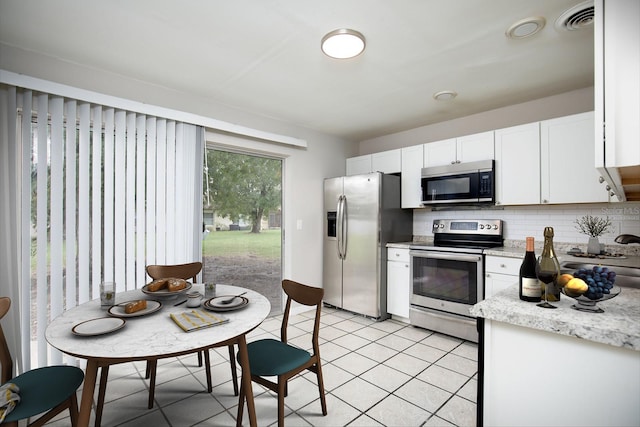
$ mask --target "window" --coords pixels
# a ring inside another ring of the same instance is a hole
[[[282,208],[282,160],[268,157],[224,151],[215,149],[206,149],[203,182],[203,218],[204,222],[203,259],[204,281],[242,286],[252,289],[264,295],[270,300],[272,313],[280,314],[282,310],[281,270],[282,234],[281,222]]]

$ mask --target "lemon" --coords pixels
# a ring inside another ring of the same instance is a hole
[[[588,290],[588,286],[582,279],[578,278],[573,278],[567,282],[564,288],[568,295],[573,296],[581,295]]]

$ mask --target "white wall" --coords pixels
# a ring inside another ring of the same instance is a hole
[[[212,102],[208,99],[177,92],[103,71],[65,62],[44,55],[23,51],[0,45],[0,69],[78,88],[135,101],[199,115],[259,130],[307,140],[307,148],[303,149],[233,137],[228,135],[216,136],[211,132],[207,132],[207,140],[241,148],[257,150],[263,153],[272,153],[285,159],[284,220],[285,243],[284,252],[284,277],[300,281],[315,286],[322,286],[323,178],[345,175],[345,159],[356,154],[357,144],[261,116],[255,115]],[[299,221],[302,225],[301,230],[296,227]]]
[[[528,123],[594,110],[594,87],[589,87],[528,102],[488,111],[456,119],[362,141],[359,145],[359,155],[416,145],[456,137]]]

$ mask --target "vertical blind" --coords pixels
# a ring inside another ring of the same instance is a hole
[[[202,159],[204,147],[204,129],[194,125],[18,88],[15,92],[16,145],[22,148],[20,228],[21,265],[20,284],[20,320],[21,342],[37,347],[37,361],[31,359],[32,351],[23,344],[22,359],[25,369],[62,362],[62,355],[47,348],[45,329],[50,320],[69,308],[97,297],[100,281],[115,281],[117,292],[143,287],[148,280],[145,270],[147,264],[168,264],[188,262],[201,259],[200,235],[202,224]]]

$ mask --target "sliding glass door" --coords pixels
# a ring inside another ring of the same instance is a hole
[[[282,160],[213,149],[206,149],[203,179],[203,281],[208,282],[237,285],[255,290],[268,297],[275,315],[282,311],[281,271],[282,227]]]

